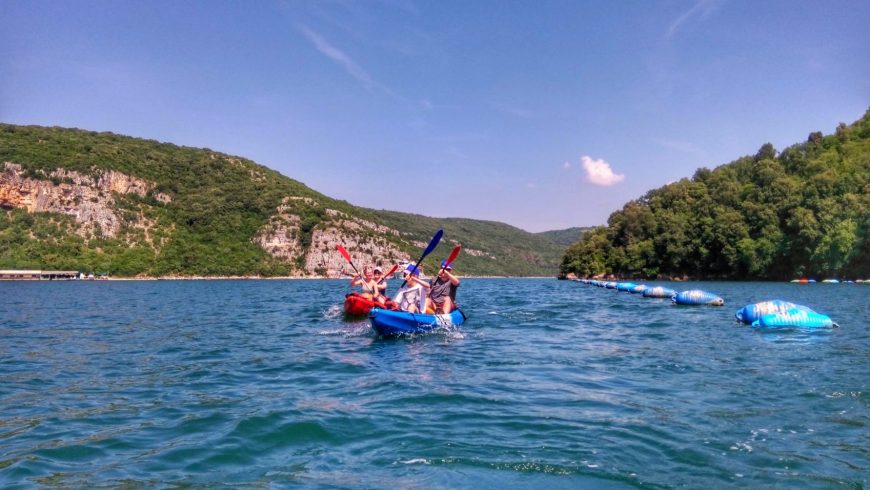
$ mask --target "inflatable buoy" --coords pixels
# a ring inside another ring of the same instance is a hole
[[[659,287],[646,288],[643,292],[643,297],[662,298],[673,298],[677,293],[672,289],[659,286]]]
[[[619,282],[621,283],[617,283],[617,285],[616,289],[619,291],[627,292],[634,288],[636,284],[629,282]]]
[[[633,294],[642,293],[649,287],[645,285],[640,284],[642,285],[634,285],[636,286],[629,291]]]
[[[804,309],[808,311],[813,311],[809,308],[804,306],[781,300],[771,300],[753,304],[749,304],[738,310],[735,315],[737,320],[747,324],[751,324],[760,319],[761,316],[774,313],[784,313],[791,309]]]
[[[811,329],[820,328],[830,328],[838,325],[833,322],[829,316],[805,309],[793,308],[783,313],[774,313],[762,315],[760,318],[752,323],[752,327],[767,328],[807,328]]]
[[[702,305],[723,306],[725,303],[723,298],[713,293],[701,290],[688,290],[676,294],[672,299],[676,304],[685,305]]]
[[[605,283],[605,288],[610,289],[616,289],[617,285],[617,283],[615,282],[609,282]]]

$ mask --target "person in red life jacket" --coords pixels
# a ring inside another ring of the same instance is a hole
[[[460,279],[452,274],[452,266],[445,261],[442,261],[440,270],[436,278],[430,281],[428,295],[426,299],[426,310],[434,310],[435,313],[442,313],[446,314],[452,312],[456,305],[455,302],[456,292],[460,284]]]

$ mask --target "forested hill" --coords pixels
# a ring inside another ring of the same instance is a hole
[[[593,227],[574,227],[560,230],[553,230],[536,233],[536,235],[543,237],[565,248],[575,243],[582,238],[583,234],[593,229]]]
[[[400,213],[364,209],[324,195],[253,161],[213,151],[106,133],[62,128],[0,124],[0,269],[54,269],[109,273],[115,276],[336,276],[353,271],[334,248],[339,242],[346,247],[359,267],[370,262],[388,267],[403,259],[415,260],[439,226],[445,228],[444,241],[432,255],[431,261],[446,257],[456,242],[464,246],[455,267],[462,275],[556,276],[563,248],[546,239],[502,223],[459,219],[437,219]]]
[[[869,109],[864,117],[851,125],[839,124],[834,134],[811,133],[806,142],[791,146],[779,153],[769,144],[763,145],[757,153],[713,169],[700,168],[693,177],[651,191],[611,215],[607,226],[594,229],[565,251],[560,272],[589,276],[610,273],[628,277],[673,277],[751,279],[789,279],[799,277],[870,277],[870,113]]]

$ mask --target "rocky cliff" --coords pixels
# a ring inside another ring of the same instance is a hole
[[[40,179],[27,177],[21,165],[4,161],[0,178],[0,207],[7,209],[24,208],[30,213],[55,212],[72,216],[80,225],[75,232],[85,238],[96,235],[114,237],[118,234],[122,221],[117,212],[116,195],[133,194],[144,197],[154,188],[154,184],[113,170],[98,172],[93,176],[59,168],[47,174],[43,173]],[[128,225],[148,230],[154,225],[141,215]],[[172,198],[158,192],[154,197],[164,204],[170,202]]]
[[[325,213],[330,218],[313,227],[309,245],[304,247],[301,227],[302,217],[293,212],[292,201],[305,199],[308,206],[320,206],[318,202],[311,198],[288,197],[284,198],[275,213],[253,238],[254,242],[272,256],[289,264],[302,264],[301,274],[331,277],[338,277],[343,274],[353,274],[352,269],[347,262],[335,249],[339,243],[348,250],[358,269],[370,264],[388,267],[402,259],[409,260],[409,255],[401,250],[395,243],[391,243],[385,236],[400,236],[397,231],[370,221],[350,216],[340,211],[326,208]]]

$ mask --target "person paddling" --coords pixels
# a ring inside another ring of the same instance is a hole
[[[364,267],[362,277],[358,274],[353,277],[351,281],[351,286],[362,286],[363,290],[361,296],[368,299],[372,299],[378,301],[379,293],[380,289],[376,278],[374,278],[373,269],[369,266]],[[381,298],[379,302],[383,303],[383,298]]]
[[[410,263],[403,273],[406,284],[397,293],[393,301],[397,303],[400,309],[412,313],[419,313],[425,306],[425,292],[423,283],[420,279],[420,269],[414,263]]]
[[[435,313],[442,313],[446,314],[452,312],[455,307],[455,300],[457,288],[460,286],[460,279],[452,274],[452,265],[445,260],[441,262],[441,268],[437,276],[429,284],[429,291],[426,300],[426,310],[434,310]]]
[[[373,268],[373,279],[375,283],[375,295],[374,299],[382,305],[384,305],[387,300],[387,286],[381,267],[377,266]]]

